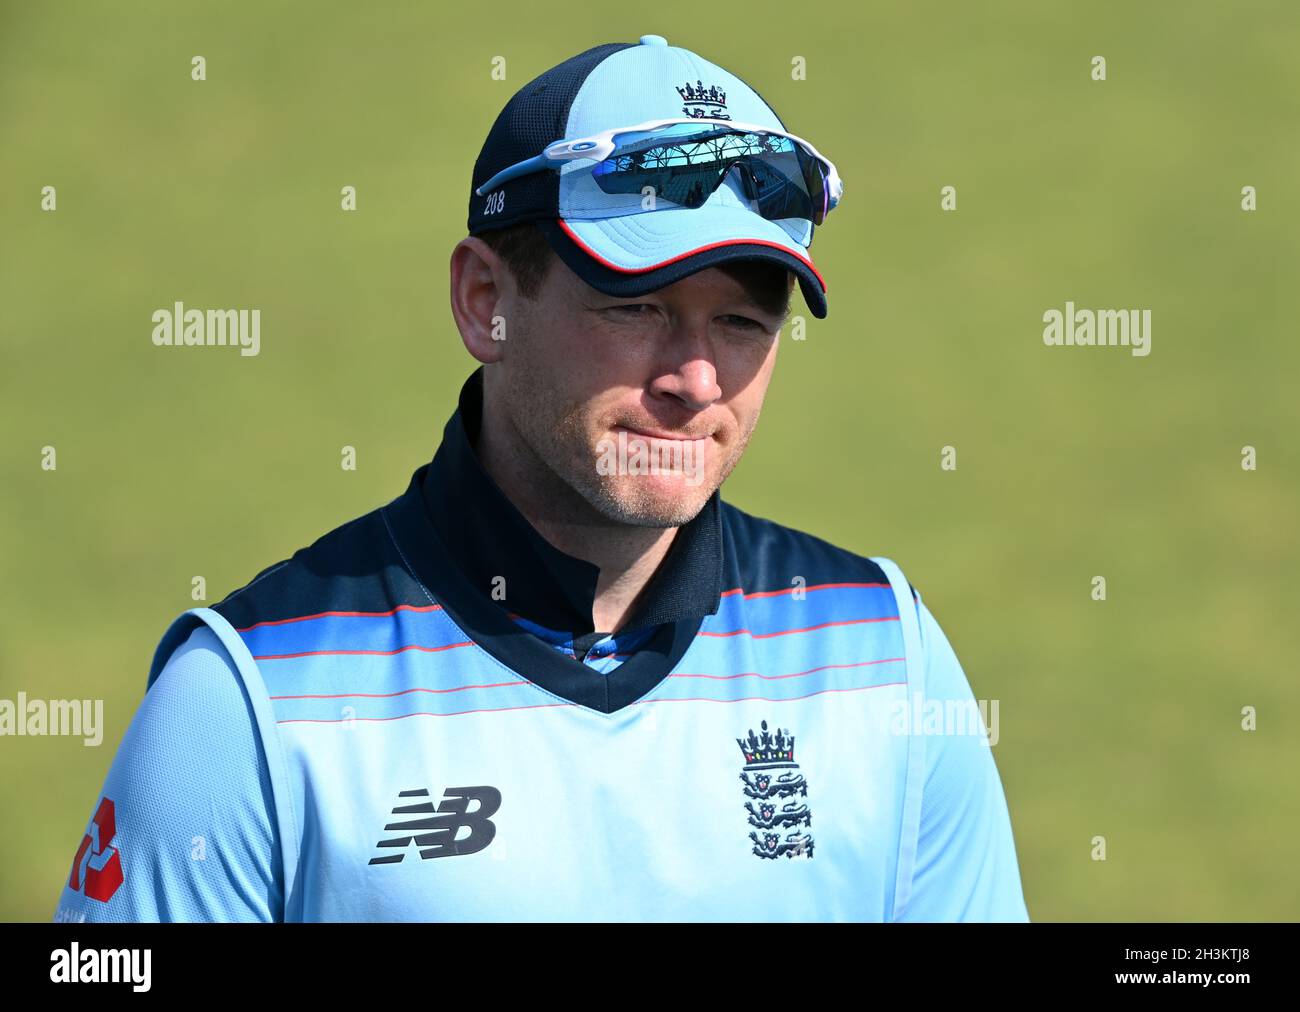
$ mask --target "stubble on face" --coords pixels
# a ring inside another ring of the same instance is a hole
[[[680,526],[691,521],[737,465],[759,420],[756,413],[739,432],[720,431],[690,440],[690,445],[681,447],[675,460],[668,455],[675,449],[662,440],[646,440],[629,432],[623,445],[639,446],[661,461],[665,470],[661,476],[626,473],[602,474],[596,460],[603,454],[616,452],[617,435],[601,434],[594,443],[588,404],[574,401],[545,432],[554,459],[567,461],[564,478],[595,510],[607,519],[620,524],[660,528]],[[693,483],[687,474],[698,467],[701,479]],[[691,453],[703,459],[691,459]]]
[[[689,452],[702,453],[703,480],[693,485],[683,473],[666,474],[657,479],[647,475],[620,473],[602,474],[597,462],[617,435],[612,426],[627,422],[597,420],[590,400],[580,397],[566,399],[545,391],[541,378],[516,369],[504,376],[510,424],[528,451],[527,479],[551,518],[578,521],[582,512],[588,524],[668,528],[690,523],[738,463],[758,422],[755,414],[739,434],[720,431],[695,441]],[[656,439],[650,446],[665,452],[669,449]]]
[[[518,300],[511,309],[512,349],[492,380],[501,394],[493,400],[512,433],[516,449],[511,465],[516,486],[526,488],[539,519],[596,526],[678,527],[692,520],[737,466],[756,427],[763,394],[774,362],[775,341],[746,353],[746,364],[752,366],[746,383],[758,384],[758,399],[751,409],[737,410],[723,402],[695,412],[676,404],[672,421],[646,413],[634,369],[630,386],[606,388],[601,381],[599,356],[583,354],[598,343],[637,339],[617,331],[573,338],[592,325],[577,307],[590,292],[572,277],[538,301]],[[692,481],[677,458],[676,467],[656,476],[627,472],[603,473],[597,462],[624,426],[627,441],[638,441],[664,459],[676,447],[662,439],[646,440],[636,434],[642,426],[691,440],[690,453],[703,453],[703,460],[691,462]]]

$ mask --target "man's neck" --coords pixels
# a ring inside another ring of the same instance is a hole
[[[528,522],[556,549],[597,566],[600,571],[593,604],[592,623],[596,631],[616,632],[630,616],[637,601],[672,546],[679,528],[657,528],[622,524],[601,515],[584,498],[536,459],[515,433],[502,430],[484,418],[475,450],[483,467]],[[501,414],[490,415],[494,422],[501,422]]]

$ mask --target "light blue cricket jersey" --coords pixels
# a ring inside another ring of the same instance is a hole
[[[892,561],[865,558],[713,499],[679,535],[631,621],[613,637],[589,628],[596,568],[556,551],[526,523],[478,464],[472,449],[481,407],[481,372],[468,380],[437,454],[394,501],[331,532],[215,605],[179,616],[159,644],[146,694],[117,753],[62,892],[55,919],[120,920],[681,920],[1027,920],[1007,804],[982,724],[954,726],[935,714],[970,712],[974,695],[941,628]]]

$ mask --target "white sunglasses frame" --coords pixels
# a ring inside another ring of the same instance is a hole
[[[771,127],[709,117],[679,117],[653,120],[632,126],[608,129],[582,138],[558,140],[549,145],[542,153],[501,170],[474,191],[476,195],[483,196],[514,178],[556,167],[573,160],[590,159],[600,163],[615,151],[614,137],[623,134],[647,131],[678,124],[716,123],[738,131],[758,133],[784,137],[798,144],[826,167],[827,213],[839,204],[843,191],[843,184],[833,163],[802,137]]]

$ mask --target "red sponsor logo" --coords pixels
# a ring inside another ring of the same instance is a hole
[[[88,898],[106,902],[111,898],[124,881],[119,851],[112,845],[116,836],[115,809],[113,800],[103,797],[73,860],[68,886],[75,891],[83,891]]]

